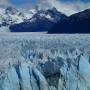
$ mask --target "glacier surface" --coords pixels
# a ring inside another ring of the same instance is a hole
[[[59,35],[40,34],[26,33],[7,33],[9,34],[2,33],[0,36],[0,90],[90,90],[90,36],[88,33],[87,35],[83,34],[77,34],[71,35],[67,34]]]

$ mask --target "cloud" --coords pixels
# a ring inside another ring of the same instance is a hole
[[[61,12],[65,13],[66,15],[70,15],[74,13],[76,13],[80,11],[84,10],[88,8],[90,8],[90,2],[83,2],[83,0],[0,0],[0,5],[5,5],[6,6],[10,5],[15,6],[19,8],[19,7],[23,8],[22,7],[26,8],[35,7],[35,5],[38,5],[42,8],[48,8],[55,7]],[[20,4],[21,3],[23,4]]]
[[[60,11],[68,15],[70,15],[74,13],[76,13],[83,10],[90,8],[90,2],[86,3],[81,1],[73,2],[63,2],[60,0],[47,0],[47,3],[50,4],[50,5],[55,7]]]
[[[0,5],[8,5],[9,4],[9,0],[0,0]]]

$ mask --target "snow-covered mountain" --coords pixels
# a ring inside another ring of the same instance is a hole
[[[36,20],[40,19],[41,20],[46,19],[52,22],[56,22],[61,20],[65,18],[66,18],[66,16],[60,12],[54,7],[52,9],[42,10],[38,10],[36,14],[34,15],[33,16],[30,20],[30,21],[34,22],[34,20]]]
[[[51,8],[53,9],[41,10],[37,10],[37,12],[32,16],[33,17],[29,19],[25,22],[24,22],[17,24],[11,25],[10,28],[11,32],[38,32],[47,31],[51,29],[53,25],[54,25],[59,21],[61,21],[67,18],[67,16],[62,13],[56,10],[58,9],[55,8]]]
[[[40,30],[41,28],[43,32],[44,31],[48,30],[47,31],[57,22],[62,20],[66,18],[67,16],[56,10],[58,9],[55,8],[44,10],[36,8],[28,10],[24,11],[26,10],[19,10],[15,8],[11,7],[3,8],[0,7],[0,30],[3,31],[2,29],[7,27],[11,26],[10,29],[12,32],[16,32],[14,31],[20,32],[25,31],[23,32],[28,31],[34,31],[32,32],[37,31],[42,31]]]
[[[29,19],[33,16],[34,12],[34,10],[30,10],[28,13],[20,12],[22,11],[15,9],[17,8],[10,7],[6,7],[8,8],[0,8],[0,26],[4,26],[14,24],[23,22],[28,19]]]

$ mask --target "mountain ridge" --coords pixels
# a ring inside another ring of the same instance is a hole
[[[68,17],[62,13],[56,10],[58,9],[54,8],[51,8],[53,9],[42,10],[36,11],[38,12],[31,17],[33,18],[28,19],[28,21],[20,23],[21,24],[15,24],[10,26],[11,33],[12,32],[40,32],[47,31],[51,29],[53,25],[59,21],[61,21],[66,18]]]
[[[56,23],[54,27],[51,27],[53,28],[49,31],[47,32],[49,33],[58,33],[56,34],[63,33],[90,33],[90,9],[87,9],[83,11],[72,15],[70,16],[66,19],[62,21],[57,23],[57,25]]]

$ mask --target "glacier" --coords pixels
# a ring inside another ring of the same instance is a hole
[[[0,90],[90,90],[90,35],[88,34],[69,34],[53,35],[37,33],[38,34],[28,33],[7,33],[9,34],[2,33],[0,36]]]

